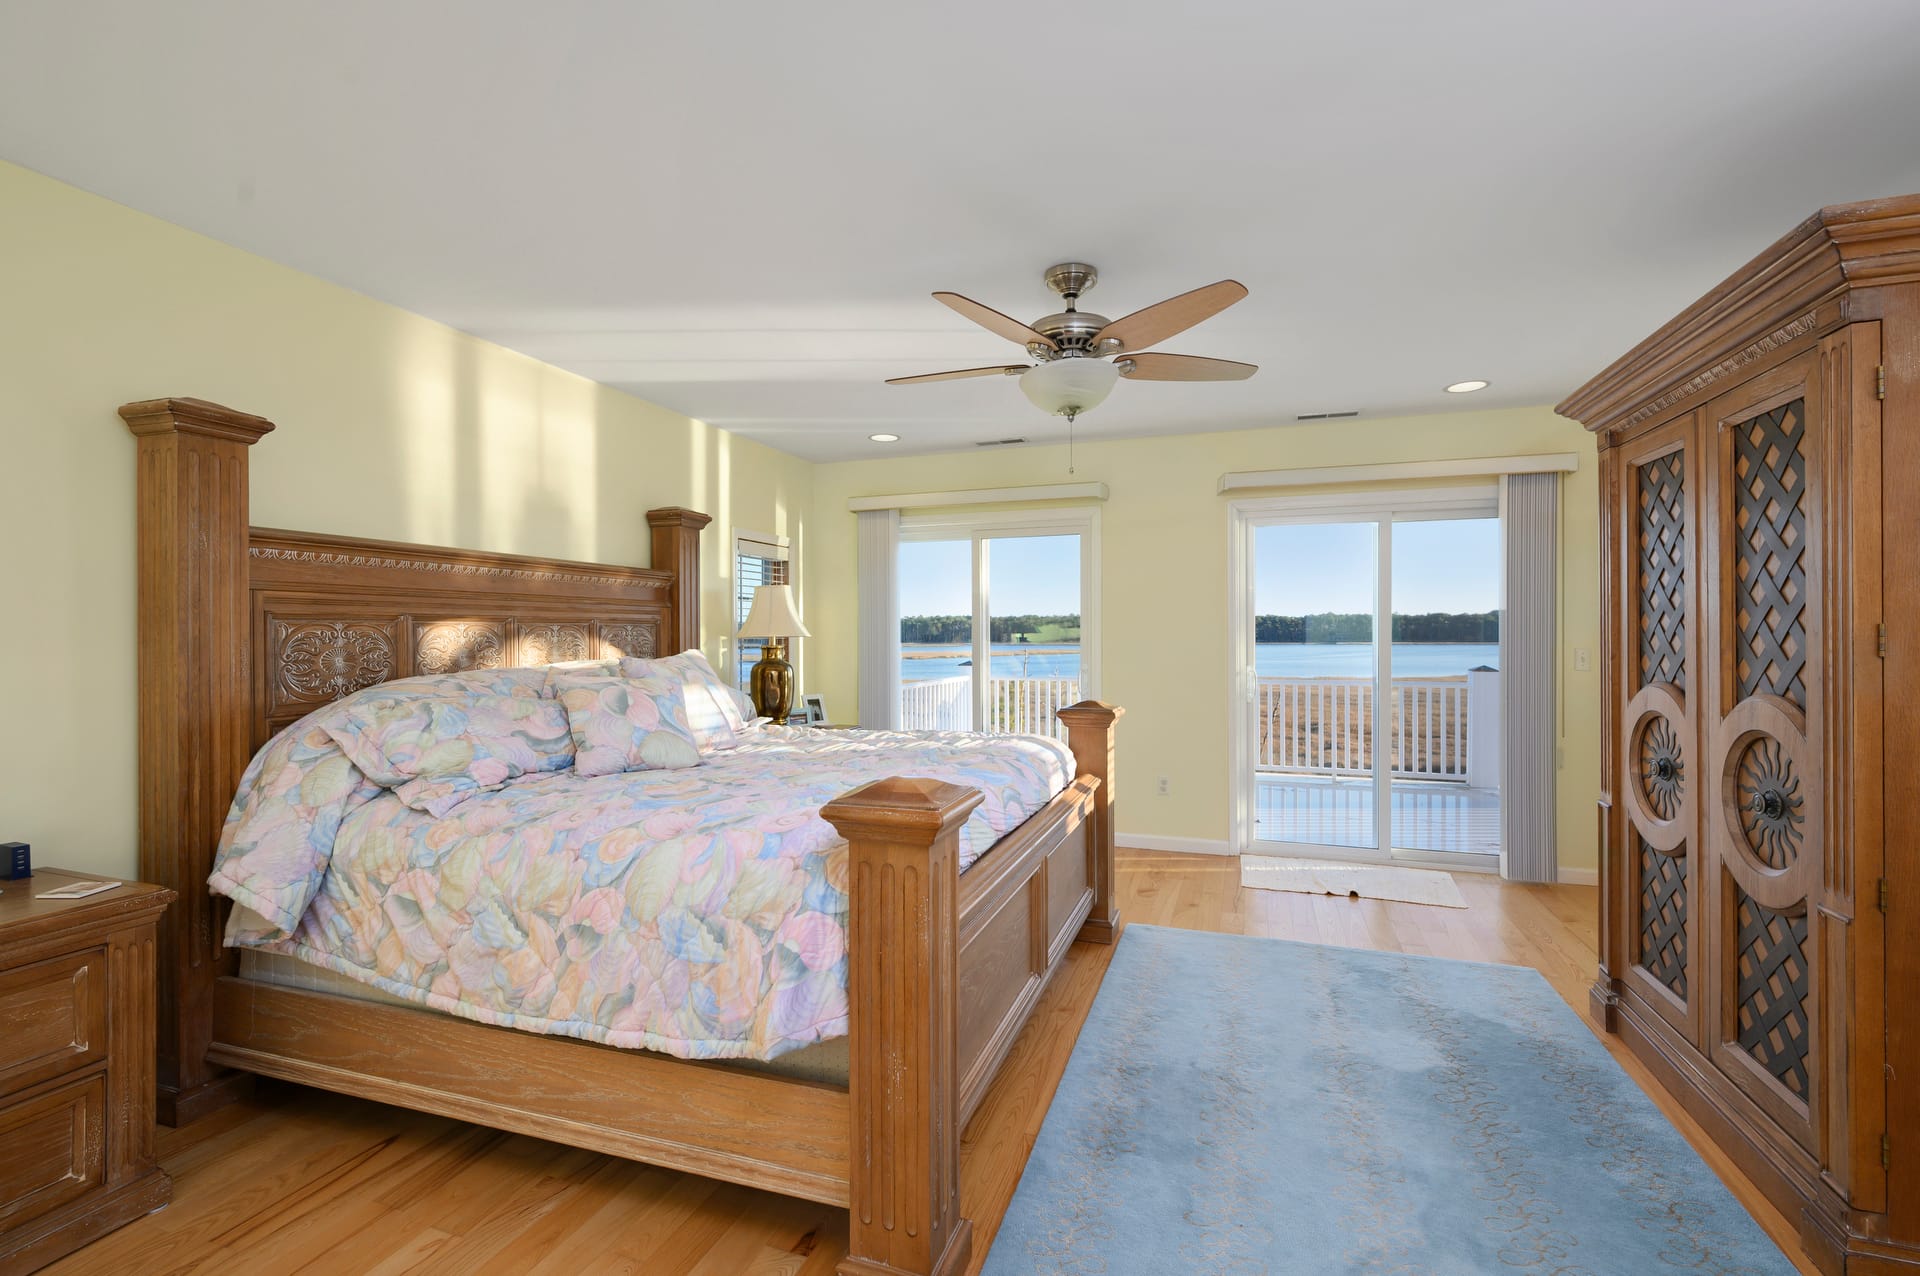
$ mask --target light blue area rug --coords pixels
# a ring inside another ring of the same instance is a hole
[[[1126,928],[984,1269],[989,1276],[1203,1273],[1639,1276],[1675,1272],[1744,1276],[1792,1276],[1793,1266],[1535,970],[1134,925]]]

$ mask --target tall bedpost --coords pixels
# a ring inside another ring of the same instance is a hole
[[[671,633],[662,636],[669,644],[668,649],[658,654],[669,655],[700,647],[702,642],[700,607],[701,583],[699,541],[701,531],[712,521],[710,515],[682,507],[667,507],[647,511],[647,520],[652,530],[651,567],[657,570],[669,570],[675,573]]]
[[[848,970],[851,1125],[849,1257],[838,1267],[842,1276],[944,1276],[964,1270],[970,1255],[971,1223],[959,1215],[958,913],[960,828],[982,798],[976,790],[928,779],[893,778],[865,785],[821,809],[849,844],[849,927]]]
[[[158,939],[158,1118],[167,1125],[184,1124],[243,1093],[252,1077],[211,1066],[205,1057],[212,1035],[212,995],[222,958],[215,906],[204,880],[215,842],[250,753],[248,547],[249,535],[248,448],[275,427],[265,419],[188,397],[129,403],[118,410],[137,440],[139,860],[141,878],[175,889],[180,900],[161,920]]]
[[[1058,719],[1067,724],[1069,746],[1075,757],[1078,774],[1095,776],[1101,781],[1093,799],[1093,828],[1088,841],[1090,862],[1088,879],[1093,891],[1092,907],[1076,938],[1110,944],[1118,934],[1121,919],[1115,896],[1115,817],[1116,801],[1114,739],[1116,722],[1125,710],[1094,700],[1087,700],[1057,711]]]

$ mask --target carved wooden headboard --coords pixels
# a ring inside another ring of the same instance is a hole
[[[412,675],[509,666],[531,666],[609,656],[669,654],[676,574],[662,571],[433,548],[255,528],[250,533],[248,556],[251,650],[258,653],[251,692],[251,737],[255,747],[317,706],[369,685]]]
[[[221,912],[205,888],[222,823],[248,759],[273,733],[318,706],[373,683],[421,673],[679,651],[701,645],[699,536],[710,516],[682,508],[649,510],[653,567],[610,566],[249,527],[247,451],[274,427],[265,419],[192,398],[126,404],[119,412],[137,439],[140,875],[181,895],[162,923],[158,959],[160,1116],[170,1124],[223,1101],[222,1089],[245,1078],[208,1065],[213,984],[226,964],[219,937]]]

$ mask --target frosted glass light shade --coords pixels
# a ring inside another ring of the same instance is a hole
[[[740,638],[782,639],[792,637],[811,637],[801,621],[794,606],[790,584],[765,584],[756,587],[753,601],[748,616],[738,632]]]
[[[1032,403],[1051,414],[1078,413],[1090,410],[1105,400],[1119,376],[1118,368],[1111,361],[1088,357],[1059,359],[1039,364],[1020,376],[1021,388]]]

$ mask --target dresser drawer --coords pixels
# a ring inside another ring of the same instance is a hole
[[[106,984],[105,949],[95,948],[0,972],[0,1098],[89,1065],[105,1057],[107,1042],[105,1022]]]
[[[0,1230],[10,1229],[97,1189],[103,1180],[106,1077],[101,1072],[47,1091],[0,1105],[0,1146],[7,1150],[0,1158]]]

